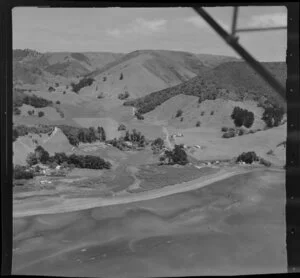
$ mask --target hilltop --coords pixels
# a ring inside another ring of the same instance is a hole
[[[25,84],[33,84],[46,82],[46,81],[59,76],[66,78],[81,76],[102,67],[124,55],[120,53],[100,52],[88,52],[84,53],[68,52],[51,52],[43,53],[28,49],[21,50],[16,48],[13,52],[13,77],[14,81],[21,81]]]

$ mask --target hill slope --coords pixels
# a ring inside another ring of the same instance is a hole
[[[97,81],[94,85],[97,89],[97,93],[103,92],[115,97],[120,93],[129,92],[129,97],[132,98],[142,97],[154,91],[174,86],[186,81],[210,69],[202,62],[202,57],[208,65],[209,61],[215,59],[213,55],[206,55],[205,58],[188,52],[160,50],[138,50],[130,53],[106,65],[106,66],[87,75],[87,77],[95,78]],[[234,59],[228,56],[227,59]]]
[[[70,52],[52,52],[42,53],[29,49],[22,50],[16,48],[13,52],[13,63],[14,69],[13,74],[14,82],[19,80],[26,84],[32,84],[44,82],[49,78],[57,75],[69,78],[84,75],[99,68],[101,68],[107,64],[119,58],[124,55],[119,53],[101,52],[74,53]]]
[[[281,106],[285,106],[285,104],[281,103],[273,89],[253,70],[244,62],[227,62],[209,71],[205,71],[200,75],[188,81],[173,87],[154,92],[142,98],[125,102],[124,105],[133,106],[137,107],[141,113],[146,113],[151,111],[164,102],[173,97],[180,94],[191,95],[199,97],[201,101],[208,99],[225,98],[223,99],[238,101],[253,100],[263,105],[267,101]],[[282,62],[276,63],[264,63],[265,67],[270,70],[273,75],[283,84],[285,84],[287,74],[286,69],[286,64]]]

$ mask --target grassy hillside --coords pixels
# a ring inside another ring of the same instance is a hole
[[[68,52],[52,52],[42,53],[29,49],[15,49],[13,52],[13,62],[14,68],[13,75],[14,81],[20,80],[26,84],[34,84],[47,81],[47,77],[50,78],[59,75],[67,78],[81,76],[104,66],[124,55],[119,53],[99,52],[76,53]]]
[[[100,69],[88,74],[87,77],[91,77],[97,80],[91,91],[97,91],[98,94],[104,93],[115,98],[120,94],[129,93],[129,99],[142,97],[152,92],[174,86],[186,81],[210,69],[203,64],[201,59],[195,54],[179,51],[155,50],[138,50],[125,55]]]
[[[236,101],[248,100],[252,100],[256,101],[262,105],[267,101],[282,106],[286,105],[279,101],[278,96],[270,86],[255,72],[244,62],[229,62],[221,65],[194,78],[188,81],[173,87],[154,92],[142,98],[125,102],[124,105],[129,106],[135,106],[142,113],[146,113],[151,111],[164,102],[173,97],[179,94],[191,95],[199,97],[201,102],[208,99],[213,100],[217,98],[223,98]],[[279,62],[277,63],[264,63],[264,66],[271,71],[274,76],[285,86],[286,74],[286,64]]]

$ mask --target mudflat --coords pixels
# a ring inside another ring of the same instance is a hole
[[[13,218],[13,274],[101,277],[132,277],[186,275],[223,275],[286,272],[287,268],[285,239],[286,235],[285,220],[285,171],[261,169],[242,173],[232,176],[224,176],[206,186],[185,188],[171,194],[160,195],[133,201],[105,204],[107,205],[62,213],[41,213],[36,215],[22,216]]]

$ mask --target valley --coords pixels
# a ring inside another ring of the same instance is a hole
[[[230,275],[285,272],[287,267],[285,245],[285,176],[286,154],[286,103],[280,103],[274,91],[242,61],[232,57],[163,50],[139,50],[128,53],[95,52],[73,53],[65,52],[41,53],[28,49],[14,50],[13,159],[15,170],[13,193],[13,274],[106,277],[176,276],[209,275]],[[286,63],[276,62],[264,64],[284,84],[286,76]]]

